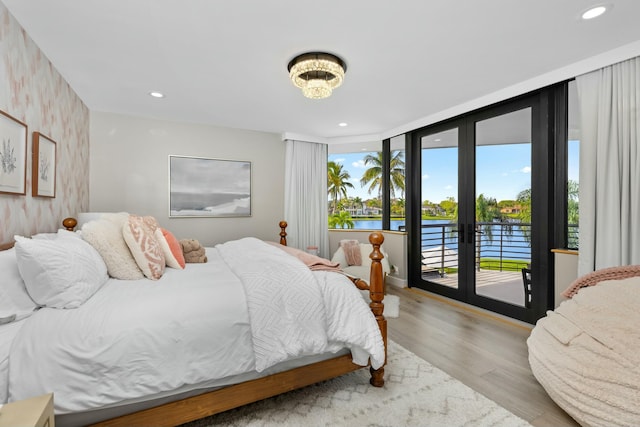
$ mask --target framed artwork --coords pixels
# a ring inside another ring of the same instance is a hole
[[[27,125],[4,112],[0,111],[0,193],[26,195],[26,171],[27,149]]]
[[[32,196],[55,198],[56,182],[56,143],[50,138],[38,132],[34,132],[32,140],[33,149],[32,166]]]
[[[246,217],[251,216],[251,163],[247,161],[224,160],[207,158],[169,155],[169,217]]]

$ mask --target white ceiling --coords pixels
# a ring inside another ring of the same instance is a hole
[[[280,133],[305,135],[336,143],[392,136],[482,99],[494,99],[511,86],[511,96],[554,78],[564,78],[573,63],[589,64],[588,59],[620,51],[628,57],[640,54],[640,0],[617,0],[607,3],[614,7],[602,17],[589,21],[580,21],[579,14],[599,0],[393,0],[326,0],[322,2],[275,0],[1,0],[91,110]],[[344,84],[325,100],[308,100],[290,83],[286,67],[291,58],[303,52],[320,50],[338,54],[348,65]],[[154,89],[167,95],[158,101],[147,94]]]

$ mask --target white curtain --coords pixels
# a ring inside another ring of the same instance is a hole
[[[288,245],[294,247],[305,250],[308,246],[317,246],[319,255],[326,258],[330,257],[329,250],[327,200],[327,145],[323,144],[286,140],[285,181],[285,219],[288,223],[287,232]]]
[[[579,194],[580,211],[579,230],[580,243],[578,273],[582,275],[600,268],[623,265],[640,264],[640,151],[639,147],[640,113],[640,56],[578,77],[576,81],[581,112],[581,126]]]

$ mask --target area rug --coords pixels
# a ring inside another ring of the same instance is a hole
[[[502,426],[507,427],[531,426],[527,422],[390,340],[388,347],[388,363],[385,374],[385,385],[382,389],[370,386],[368,370],[364,369],[330,380],[183,425],[190,427],[236,426],[270,426],[289,427],[312,426],[343,426],[347,427],[368,426]]]

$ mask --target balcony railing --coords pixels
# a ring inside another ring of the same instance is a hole
[[[504,271],[519,271],[525,266],[531,263],[531,224],[514,222],[481,222],[476,224],[474,240],[475,250],[475,267],[478,272],[482,269]],[[423,224],[421,234],[422,268],[424,272],[437,271],[441,276],[448,272],[455,272],[458,268],[458,227],[456,223],[447,223],[443,224]],[[578,241],[578,225],[568,225],[568,245],[570,249],[577,249]]]

